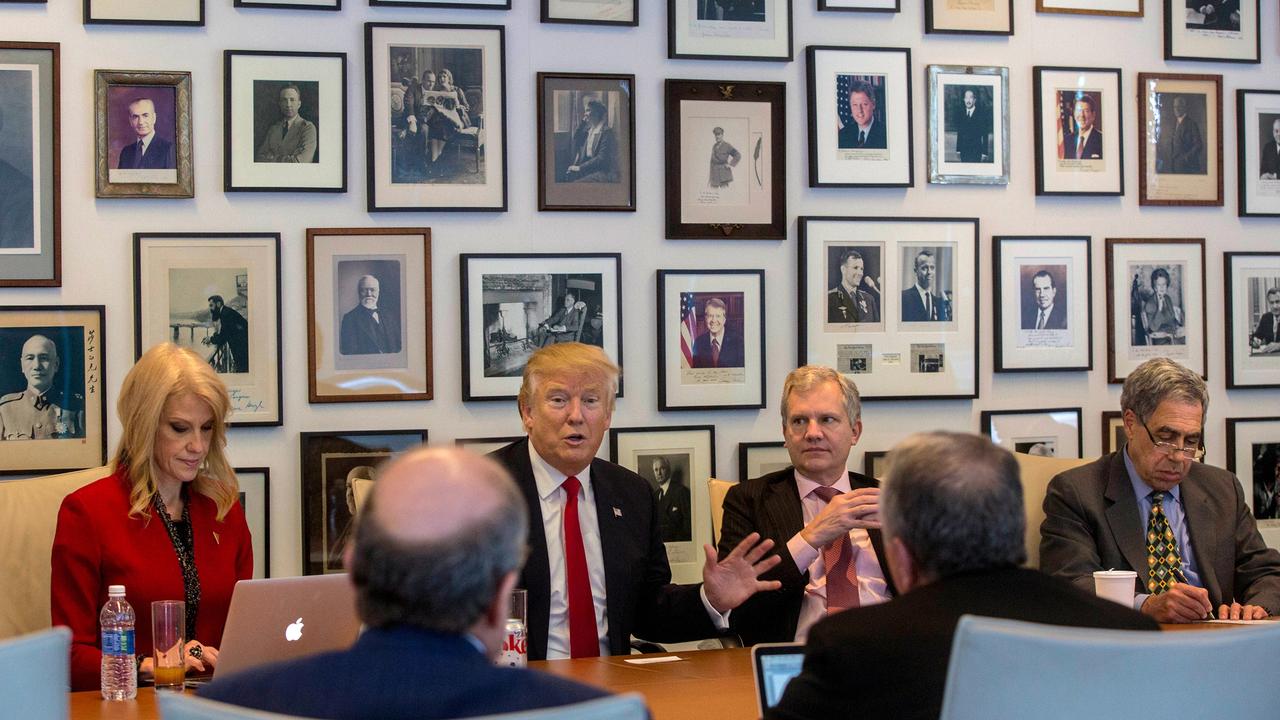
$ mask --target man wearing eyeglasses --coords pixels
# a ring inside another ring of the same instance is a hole
[[[1268,548],[1262,540],[1238,479],[1232,473],[1203,464],[1203,427],[1209,399],[1205,384],[1198,375],[1165,357],[1144,362],[1125,379],[1121,398],[1122,416],[1128,441],[1120,450],[1087,465],[1059,474],[1050,482],[1044,503],[1045,519],[1041,527],[1041,569],[1093,591],[1093,571],[1109,569],[1135,570],[1138,576],[1134,607],[1164,623],[1192,622],[1210,615],[1226,619],[1261,619],[1280,612],[1280,552]]]

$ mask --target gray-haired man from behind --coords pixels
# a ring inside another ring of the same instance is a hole
[[[523,499],[507,472],[493,461],[454,447],[413,450],[389,464],[380,474],[358,523],[346,563],[356,590],[358,612],[367,629],[351,648],[251,670],[210,684],[200,695],[212,699],[290,715],[317,718],[460,718],[569,704],[604,696],[604,691],[534,671],[494,667],[493,658],[502,645],[512,592],[524,561],[528,519]]]

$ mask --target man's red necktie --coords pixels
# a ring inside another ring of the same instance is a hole
[[[576,476],[570,476],[561,484],[566,496],[562,518],[569,621],[570,653],[572,658],[599,656],[599,642],[594,613],[594,606],[578,513],[578,495],[581,484]]]
[[[821,554],[825,567],[825,577],[827,612],[832,613],[861,605],[858,590],[858,578],[854,561],[856,552],[848,533],[845,533],[821,549]],[[832,487],[825,486],[817,488],[812,492],[828,503],[841,492]]]

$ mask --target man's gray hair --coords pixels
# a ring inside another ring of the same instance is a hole
[[[992,444],[987,438],[970,434],[939,432],[911,435],[889,452],[887,472],[881,487],[881,519],[886,533],[897,538],[907,547],[923,575],[933,580],[968,571],[1020,565],[1026,561],[1025,533],[1026,519],[1018,464],[1011,453]]]
[[[851,425],[861,419],[861,398],[857,387],[853,381],[830,367],[815,365],[807,365],[798,368],[789,373],[784,382],[781,403],[781,413],[784,427],[788,419],[789,408],[788,403],[790,395],[794,392],[808,392],[827,382],[833,382],[838,385],[842,394],[848,418]]]
[[[1154,358],[1143,363],[1128,375],[1124,383],[1120,402],[1122,411],[1131,410],[1143,421],[1148,420],[1162,402],[1169,400],[1202,405],[1202,420],[1207,414],[1209,396],[1205,383],[1199,375],[1168,358]]]
[[[376,493],[369,494],[357,526],[351,573],[357,592],[357,609],[362,620],[369,628],[403,625],[450,634],[467,633],[490,605],[504,576],[524,565],[528,527],[528,512],[522,496],[505,470],[488,460],[489,472],[476,473],[475,484],[489,484],[502,498],[493,513],[450,536],[427,542],[405,543],[394,538],[380,526],[374,506]]]

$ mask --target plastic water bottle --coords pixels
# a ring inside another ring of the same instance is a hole
[[[110,585],[109,597],[100,614],[101,642],[102,655],[100,680],[102,697],[106,700],[124,700],[135,699],[137,692],[137,679],[135,661],[135,612],[125,598],[125,585]]]

